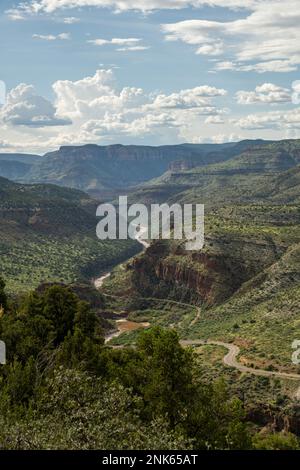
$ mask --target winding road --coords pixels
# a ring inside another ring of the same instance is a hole
[[[212,345],[221,346],[228,349],[228,353],[223,357],[223,363],[228,366],[236,369],[242,372],[250,373],[257,376],[272,377],[276,377],[300,381],[300,375],[295,373],[289,373],[274,371],[270,371],[262,369],[258,369],[245,366],[239,362],[237,358],[240,352],[240,348],[232,343],[226,343],[221,341],[209,340],[201,340],[196,339],[194,340],[184,340],[180,341],[182,346]]]
[[[105,274],[101,276],[101,277],[94,280],[94,285],[96,289],[100,289],[102,286],[105,280],[110,277],[111,273],[112,272],[109,272]]]
[[[269,377],[276,377],[284,379],[295,380],[300,381],[300,374],[265,370],[248,367],[242,364],[238,360],[238,356],[240,352],[240,348],[234,344],[220,341],[212,340],[190,339],[192,340],[181,340],[180,343],[183,347],[191,346],[212,345],[220,346],[225,348],[229,351],[223,356],[223,363],[227,366],[234,368],[244,373],[249,373],[256,376]],[[142,226],[135,238],[146,250],[151,244],[143,238],[146,229]],[[95,286],[97,289],[101,288],[104,282],[111,274],[110,271],[94,281]],[[200,316],[200,308],[196,306],[197,314],[195,318],[192,322],[193,325],[196,322]],[[300,400],[300,386],[296,392],[295,397]],[[118,336],[121,332],[113,333],[110,338]],[[171,300],[166,299],[166,302],[172,302]],[[184,305],[180,302],[174,302],[179,304]],[[190,307],[194,307],[192,305],[186,304]]]

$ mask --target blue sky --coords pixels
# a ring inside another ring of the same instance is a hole
[[[298,1],[288,0],[284,3],[277,0],[209,0],[90,0],[2,0],[0,10],[1,67],[0,78],[6,84],[7,92],[6,102],[0,109],[0,151],[29,151],[43,153],[64,144],[78,145],[90,142],[102,144],[119,143],[169,144],[187,141],[194,142],[219,142],[249,138],[300,138],[299,82],[300,48],[300,6]]]

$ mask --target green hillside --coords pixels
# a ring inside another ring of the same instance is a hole
[[[92,277],[99,274],[108,267],[128,257],[139,250],[138,245],[131,241],[104,242],[97,239],[95,231],[97,221],[95,216],[97,203],[85,194],[79,191],[48,185],[22,185],[0,178],[0,221],[1,225],[0,240],[0,272],[7,281],[8,289],[16,293],[36,287],[42,282],[56,281],[71,282],[82,280],[88,280]]]
[[[225,162],[198,167],[185,171],[169,171],[160,177],[151,181],[137,189],[131,196],[132,200],[142,200],[148,203],[155,201],[164,201],[188,203],[194,202],[203,203],[210,207],[217,205],[273,202],[278,203],[290,203],[299,201],[300,191],[300,140],[293,140],[274,143],[251,149]]]
[[[140,313],[134,311],[132,317],[176,328],[184,338],[211,338],[241,344],[245,363],[260,366],[273,367],[277,370],[297,370],[291,362],[291,343],[300,336],[299,312],[300,308],[299,292],[300,196],[300,140],[273,143],[247,151],[227,161],[186,171],[168,172],[163,176],[144,185],[131,195],[132,201],[159,202],[204,203],[206,207],[205,228],[205,248],[199,252],[186,252],[179,242],[154,242],[148,250],[128,267],[127,276],[119,272],[107,282],[107,288],[131,284],[137,298],[170,299],[174,301],[199,306],[202,311],[195,323],[189,309],[178,317],[163,311],[161,315],[156,311],[157,305],[134,301],[132,306],[143,306]]]
[[[155,241],[145,253],[128,264],[126,272],[118,269],[105,285],[106,293],[131,296],[128,304],[132,312],[129,318],[176,329],[183,339],[199,338],[233,342],[241,347],[243,362],[249,366],[297,373],[298,369],[291,361],[292,343],[300,335],[300,207],[296,205],[252,205],[228,206],[213,210],[206,217],[205,247],[201,252],[186,252],[180,242]],[[167,308],[166,299],[178,303],[177,310]],[[198,306],[199,312],[189,309],[188,305]],[[119,342],[127,340],[121,336]],[[129,335],[127,341],[132,341]]]

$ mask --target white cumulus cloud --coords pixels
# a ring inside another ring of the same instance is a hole
[[[300,108],[292,103],[287,103],[291,109],[277,108],[269,112],[262,112],[241,116],[238,109],[233,115],[227,108],[229,98],[226,89],[200,83],[193,88],[163,92],[146,92],[143,88],[130,86],[119,86],[113,69],[100,69],[93,74],[76,81],[68,80],[58,80],[53,85],[54,99],[53,103],[37,94],[33,86],[22,84],[9,92],[6,103],[0,110],[0,141],[10,142],[10,150],[40,152],[56,149],[59,145],[78,145],[88,143],[120,143],[163,144],[181,142],[197,142],[204,141],[219,142],[235,140],[242,138],[237,128],[242,129],[243,138],[262,138],[271,139],[300,136]],[[283,87],[280,91],[274,83],[264,83],[245,93],[255,93],[255,97],[251,94],[250,99],[256,107],[260,102],[256,96],[264,95],[262,99],[270,101],[272,93],[287,93]],[[300,91],[297,81],[291,85],[289,95]],[[249,100],[249,96],[243,96],[243,100]],[[277,104],[281,103],[282,96]],[[217,127],[221,132],[216,132]]]
[[[38,95],[32,85],[21,84],[10,91],[7,95],[5,104],[0,110],[0,119],[2,122],[16,126],[21,126],[41,127],[48,126],[61,126],[71,124],[70,119],[63,118],[58,115],[55,108],[51,102],[41,96]]]
[[[169,94],[145,92],[141,87],[119,87],[112,69],[99,70],[93,75],[76,81],[66,80],[58,80],[52,85],[55,99],[53,104],[36,93],[33,86],[22,84],[9,92],[6,104],[0,110],[0,120],[8,129],[11,141],[18,148],[17,142],[23,142],[24,148],[35,152],[39,148],[49,150],[61,145],[89,143],[128,142],[153,143],[165,143],[191,140],[199,138],[201,126],[208,116],[216,116],[224,114],[225,110],[217,106],[217,101],[226,95],[226,90],[207,85],[202,85],[189,89],[180,90]],[[0,138],[6,139],[6,134],[1,135],[0,127]],[[58,130],[53,126],[64,126]]]
[[[291,94],[289,89],[281,87],[271,83],[266,83],[257,86],[254,91],[244,91],[242,90],[237,92],[236,95],[237,102],[244,105],[260,103],[267,104],[274,104],[287,103],[291,102]]]
[[[209,116],[205,119],[205,123],[208,124],[224,124],[225,122],[223,118],[219,115],[211,115],[213,116]]]
[[[202,114],[209,114],[215,112],[215,108],[211,106],[211,98],[220,96],[224,96],[227,94],[226,90],[213,87],[209,86],[200,86],[192,89],[188,89],[182,90],[177,93],[173,93],[169,95],[162,94],[158,95],[150,106],[150,107],[154,108],[163,109],[190,109],[197,108],[199,112],[202,112]]]
[[[253,114],[247,116],[239,119],[235,122],[236,126],[237,126],[243,129],[251,130],[272,129],[287,130],[291,130],[300,129],[300,108],[296,108],[285,112],[277,111],[265,113]]]

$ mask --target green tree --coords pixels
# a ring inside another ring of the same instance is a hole
[[[141,390],[146,406],[146,411],[152,416],[167,415],[172,426],[181,421],[193,393],[193,358],[191,350],[183,349],[179,343],[179,338],[177,333],[173,330],[167,330],[157,327],[144,331],[140,336],[137,345],[137,350],[141,353],[144,358],[144,380],[141,386]]]
[[[91,309],[87,302],[79,302],[77,308],[76,315],[75,313],[74,323],[75,327],[81,330],[83,334],[87,337],[94,337],[97,323],[97,319],[95,313]]]
[[[133,395],[131,391],[116,383],[110,384],[105,383],[102,379],[89,375],[85,372],[60,368],[54,372],[53,376],[47,383],[36,403],[35,407],[28,412],[26,416],[17,420],[4,420],[0,415],[0,449],[100,449],[137,449],[191,449],[191,444],[185,437],[177,432],[170,430],[164,420],[159,418],[146,424],[140,419],[141,399]]]
[[[0,276],[0,311],[5,311],[7,308],[7,296],[5,292],[5,281]]]
[[[51,321],[54,327],[56,335],[55,342],[57,344],[61,342],[70,330],[72,333],[74,326],[74,319],[77,311],[78,303],[78,297],[70,290],[61,286],[53,286],[46,290],[44,297],[44,304],[43,313],[45,317]]]
[[[5,375],[2,379],[0,390],[0,405],[1,413],[4,414],[8,412],[12,413],[14,410],[18,410],[28,404],[32,396],[35,389],[36,371],[34,359],[31,357],[24,366],[16,358],[11,365],[6,366],[7,370]]]
[[[188,408],[186,419],[184,424],[186,431],[189,436],[193,436],[196,442],[196,448],[201,449],[247,449],[251,448],[251,439],[244,421],[245,415],[241,401],[235,397],[231,397],[223,381],[219,381],[209,385],[201,383],[201,377],[198,377],[197,384],[195,387],[192,402]]]

